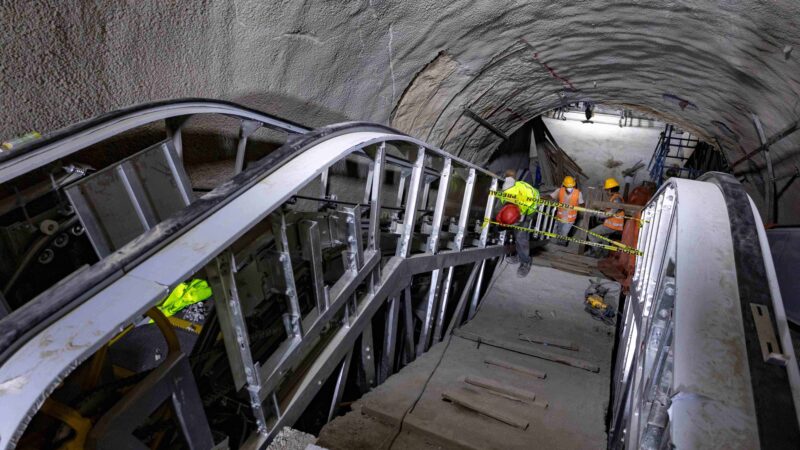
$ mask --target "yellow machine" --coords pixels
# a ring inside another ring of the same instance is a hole
[[[604,297],[608,292],[608,288],[604,287],[602,283],[590,280],[590,285],[585,292],[584,309],[595,319],[600,320],[609,325],[614,325],[616,316],[616,312],[615,308],[607,303]]]

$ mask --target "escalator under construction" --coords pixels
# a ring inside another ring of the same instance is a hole
[[[0,155],[0,182],[13,196],[2,222],[26,243],[2,269],[3,283],[0,328],[0,448],[33,448],[264,448],[283,427],[311,423],[319,429],[343,412],[342,407],[373,389],[373,396],[402,368],[413,368],[433,346],[465,331],[501,280],[506,230],[481,224],[497,210],[493,195],[503,179],[489,171],[389,127],[368,123],[345,123],[313,129],[229,102],[189,99],[141,105],[88,120]],[[621,302],[613,355],[602,369],[609,386],[607,417],[596,448],[702,448],[779,448],[799,441],[800,378],[766,236],[756,208],[734,177],[711,173],[697,180],[669,179],[643,210],[635,271],[630,291]],[[192,121],[210,115],[236,121],[236,150],[230,159],[232,177],[205,193],[187,174],[185,145]],[[167,134],[95,169],[77,155],[122,135],[155,124]],[[169,318],[157,307],[178,285],[198,278],[209,283],[211,297]],[[264,129],[286,136],[281,145],[259,159],[248,158],[248,139]],[[550,205],[531,221],[540,232],[553,231]],[[503,448],[503,435],[495,435],[485,446]],[[522,296],[538,289],[532,280]]]

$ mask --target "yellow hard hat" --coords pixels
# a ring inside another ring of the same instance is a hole
[[[576,182],[574,178],[571,176],[565,176],[562,185],[567,188],[571,188],[576,186]]]
[[[608,178],[607,180],[606,178],[604,185],[604,189],[610,189],[615,187],[619,187],[619,183],[613,178]]]

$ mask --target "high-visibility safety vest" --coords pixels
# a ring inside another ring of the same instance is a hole
[[[567,204],[574,207],[578,205],[580,195],[580,191],[577,189],[573,189],[572,193],[568,194],[565,187],[562,187],[559,192],[558,197],[558,202],[562,204]],[[563,222],[574,223],[577,217],[577,211],[573,209],[559,208],[557,214],[558,218]]]
[[[513,186],[503,191],[502,194],[507,197],[501,197],[501,202],[506,203],[512,203],[518,206],[522,215],[528,215],[533,214],[536,210],[536,206],[540,196],[538,191],[528,183],[521,181],[516,181]]]
[[[194,279],[189,282],[185,282],[178,285],[162,303],[157,307],[166,317],[170,317],[190,305],[206,300],[212,296],[212,291],[208,284],[205,280],[198,279]]]
[[[613,230],[618,231],[623,231],[624,225],[624,215],[625,215],[623,210],[618,210],[620,211],[615,212],[614,215],[608,218],[604,222],[604,226]],[[612,193],[610,200],[612,202],[623,203],[624,201],[622,196],[618,193]],[[607,210],[611,212],[611,209]]]

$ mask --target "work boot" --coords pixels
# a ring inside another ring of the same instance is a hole
[[[523,278],[527,276],[531,269],[531,267],[530,263],[524,264],[525,263],[521,264],[520,265],[517,271],[517,275],[519,278]]]
[[[514,265],[519,263],[519,259],[518,255],[512,255],[506,257],[506,261],[509,265],[510,264]]]

